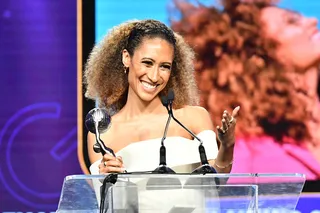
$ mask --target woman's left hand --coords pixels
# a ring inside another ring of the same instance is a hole
[[[240,105],[233,110],[232,115],[229,114],[227,110],[225,110],[222,116],[222,121],[221,119],[222,126],[217,126],[218,138],[221,142],[221,145],[225,148],[229,148],[234,146],[235,140],[235,130],[237,118],[240,109]]]

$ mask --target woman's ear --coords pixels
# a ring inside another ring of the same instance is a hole
[[[131,58],[130,59],[130,54],[129,53],[125,48],[122,52],[122,61],[125,67],[129,67]]]

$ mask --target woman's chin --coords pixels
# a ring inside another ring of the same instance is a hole
[[[152,90],[150,89],[148,90],[144,88],[140,89],[142,90],[138,90],[138,96],[142,101],[146,102],[150,102],[156,98],[161,90],[159,90],[159,88],[152,89]]]
[[[148,94],[144,93],[145,94],[140,94],[138,95],[139,97],[142,101],[147,103],[150,102],[155,99],[156,96],[157,98],[157,93],[156,95],[152,94]]]

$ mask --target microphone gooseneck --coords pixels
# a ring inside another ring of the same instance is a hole
[[[166,165],[166,147],[164,145],[164,141],[166,138],[169,126],[171,120],[171,116],[169,113],[169,116],[167,120],[163,136],[161,140],[160,155],[160,163],[159,165],[167,166]],[[162,104],[166,107],[168,107],[168,100],[165,96],[161,98]]]
[[[164,146],[164,141],[166,138],[167,133],[171,119],[171,114],[169,114],[169,116],[167,120],[163,136],[161,140],[161,146]],[[168,109],[168,101],[167,97],[163,96],[162,98],[161,96],[161,101],[164,106]]]
[[[170,122],[172,117],[170,113],[169,115],[166,124],[163,136],[161,140],[160,155],[160,159],[159,166],[152,172],[155,173],[166,174],[170,174],[175,173],[171,168],[167,167],[166,160],[166,148],[164,144],[164,142],[166,138],[169,127]],[[162,103],[168,110],[168,98],[164,96],[160,98]]]
[[[172,119],[176,122],[183,128],[200,143],[199,146],[198,151],[199,149],[200,160],[202,165],[203,166],[196,170],[195,169],[195,173],[203,173],[201,174],[208,173],[217,173],[216,171],[208,162],[204,146],[203,145],[203,141],[198,137],[191,131],[185,126],[177,119],[174,116],[172,107],[174,99],[174,93],[172,89],[170,89],[168,93],[168,106],[167,111],[168,109],[168,114],[171,115]]]

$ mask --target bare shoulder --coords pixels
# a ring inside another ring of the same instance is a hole
[[[200,106],[185,106],[179,110],[181,110],[181,116],[185,123],[189,124],[188,125],[196,134],[199,133],[204,130],[213,130],[213,126],[209,112],[204,108]]]
[[[185,106],[181,109],[185,112],[183,113],[190,114],[195,114],[201,116],[209,116],[209,114],[207,110],[203,107],[199,106],[191,106],[187,105]]]

